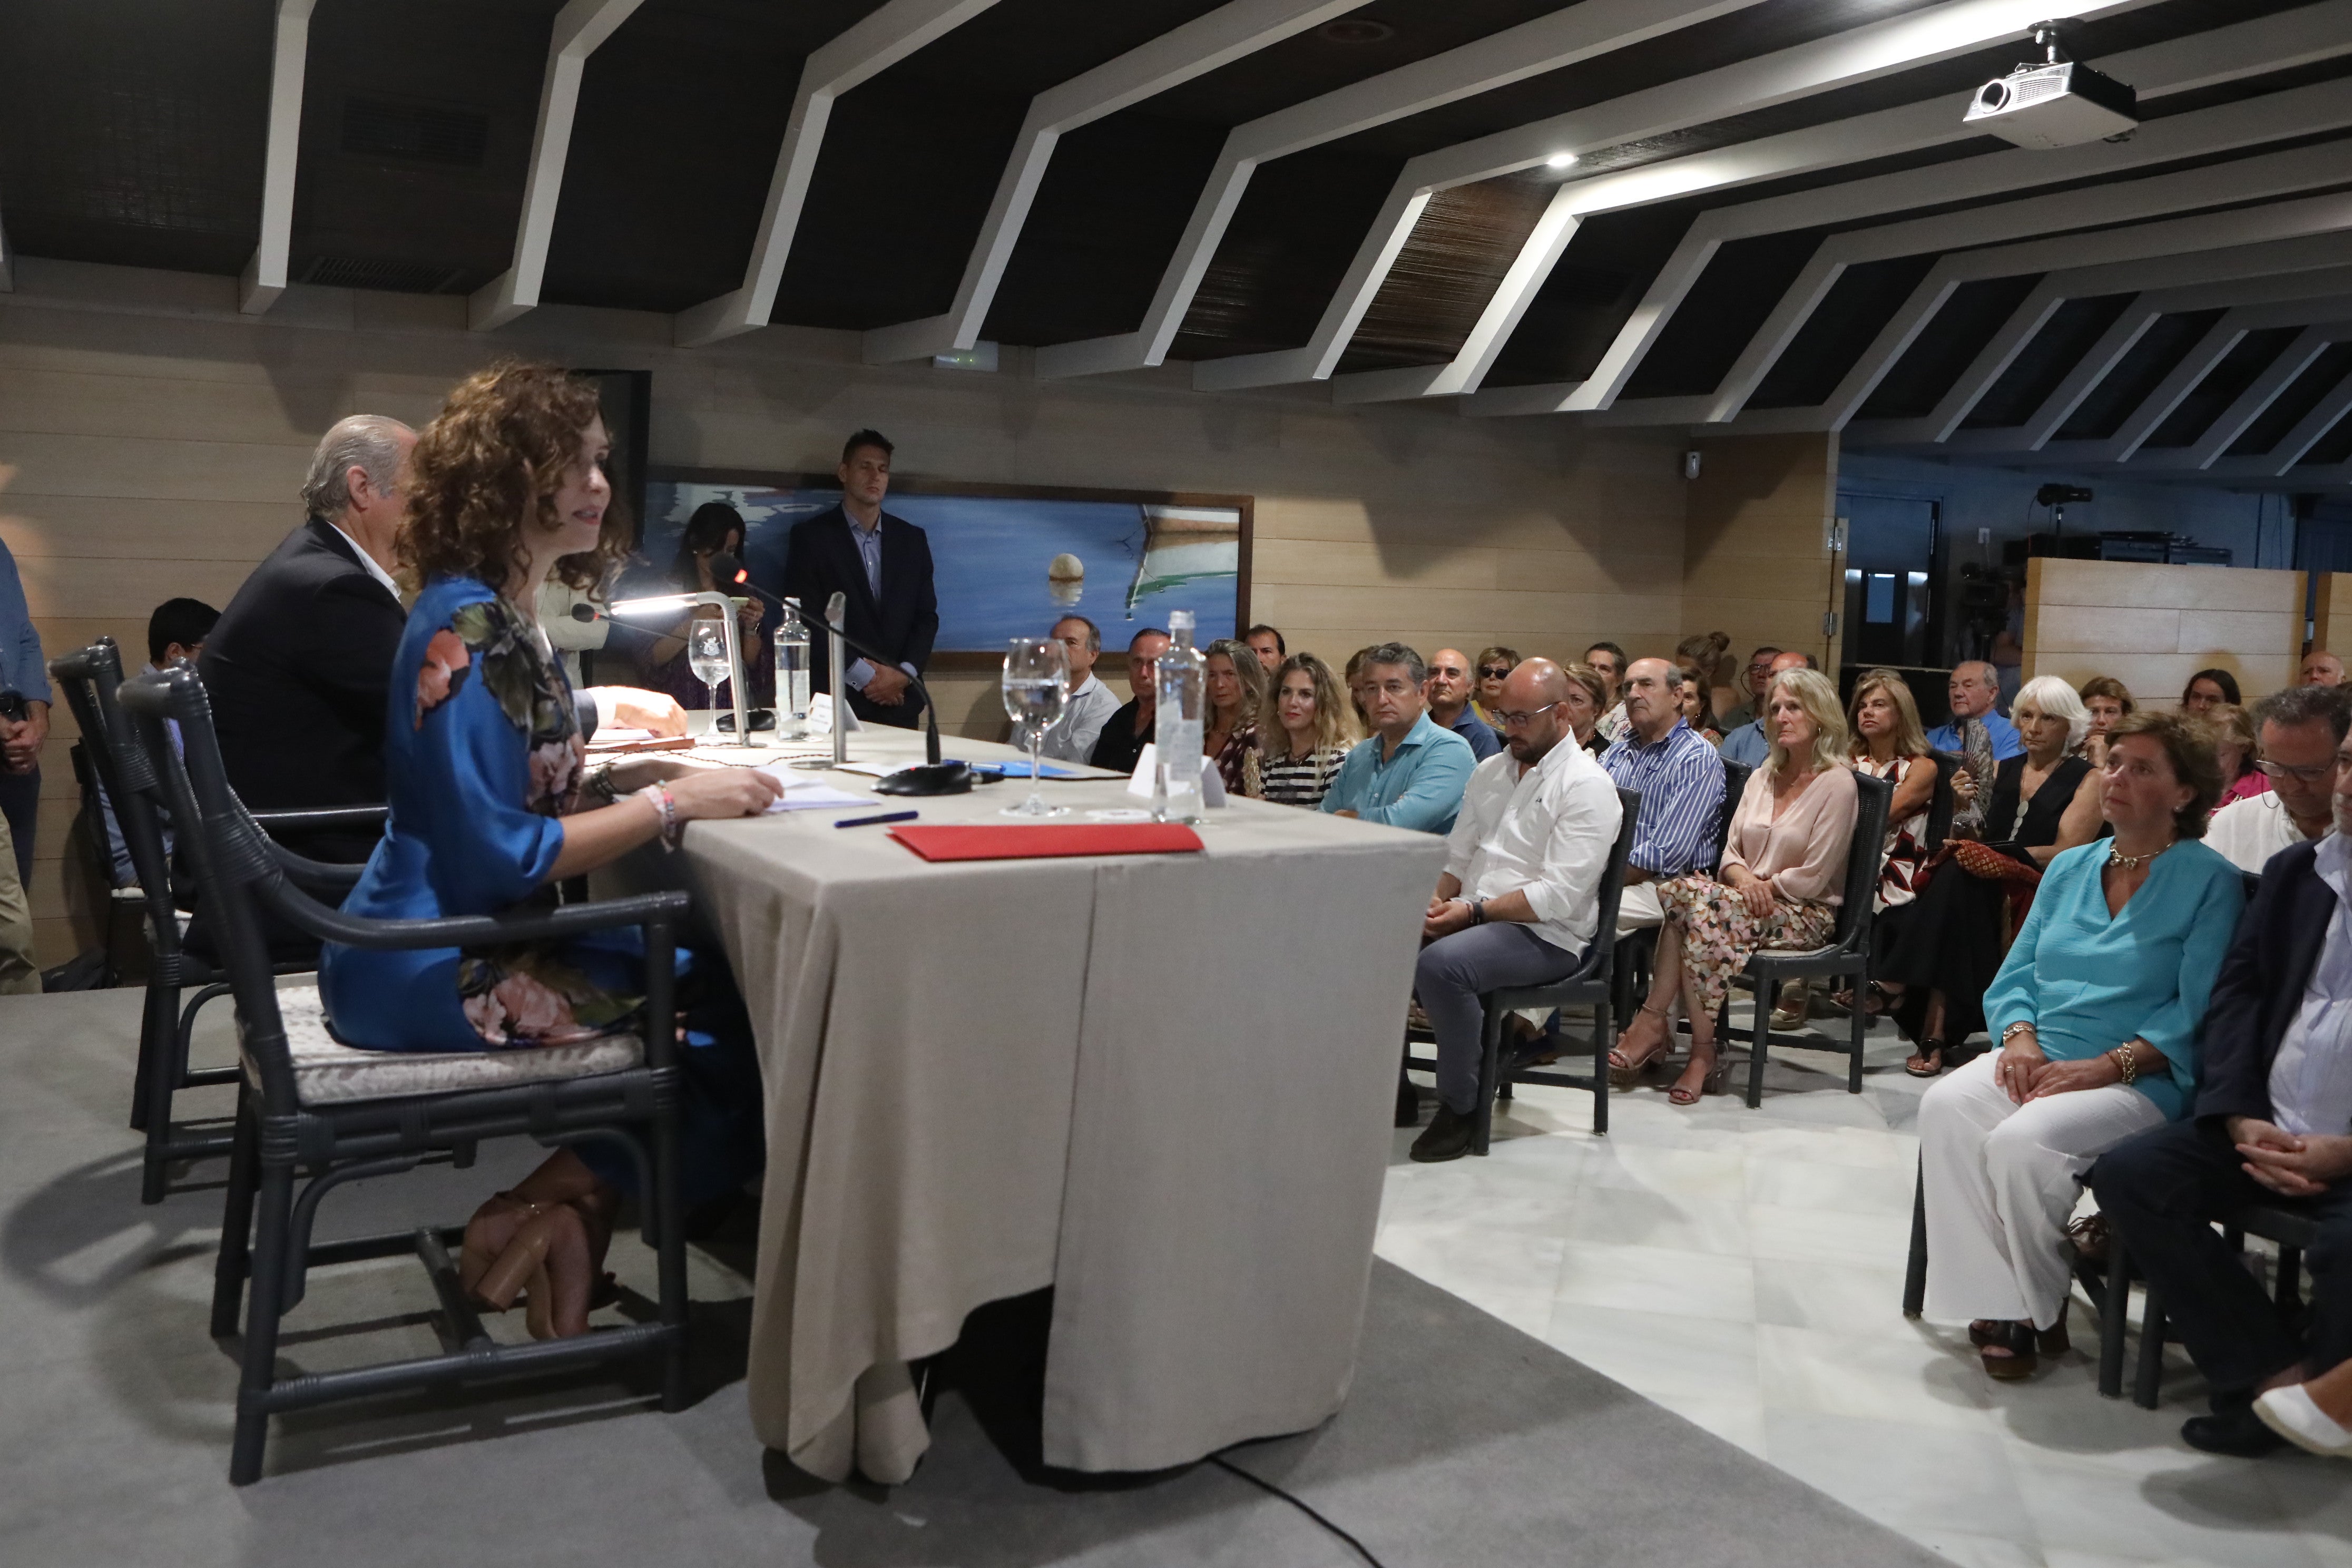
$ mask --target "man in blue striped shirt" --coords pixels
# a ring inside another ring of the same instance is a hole
[[[1634,790],[1643,797],[1621,902],[1618,934],[1661,924],[1663,916],[1654,884],[1694,870],[1712,868],[1716,856],[1716,834],[1725,794],[1725,771],[1714,747],[1686,725],[1680,714],[1678,670],[1664,658],[1637,659],[1627,670],[1622,687],[1628,730],[1601,757],[1601,767],[1619,787]]]

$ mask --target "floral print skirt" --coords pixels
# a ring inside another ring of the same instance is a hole
[[[1657,892],[1665,920],[1680,928],[1683,937],[1683,959],[1688,984],[1698,1006],[1710,1016],[1720,1008],[1732,981],[1753,953],[1764,950],[1803,951],[1827,944],[1835,932],[1838,910],[1826,901],[1777,902],[1769,915],[1752,915],[1737,891],[1706,873],[1692,873],[1659,883]]]

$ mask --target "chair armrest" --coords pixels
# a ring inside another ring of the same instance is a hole
[[[596,931],[682,920],[691,906],[690,895],[680,889],[536,911],[487,916],[400,920],[354,919],[331,910],[319,922],[322,938],[358,949],[406,950],[467,946],[491,946],[558,938]]]
[[[342,827],[380,826],[387,819],[388,808],[384,804],[339,808],[310,808],[250,812],[252,818],[261,827],[274,836],[282,831],[299,832]]]

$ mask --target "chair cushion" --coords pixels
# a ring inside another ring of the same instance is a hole
[[[582,1078],[637,1068],[645,1060],[642,1041],[635,1035],[616,1034],[577,1044],[555,1047],[440,1053],[377,1051],[348,1047],[330,1035],[320,994],[315,985],[279,989],[276,994],[286,1033],[299,1100],[306,1105],[350,1102],[502,1088],[541,1080]],[[258,1088],[258,1070],[249,1056],[242,1060],[247,1083]]]

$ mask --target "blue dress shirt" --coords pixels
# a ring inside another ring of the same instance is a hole
[[[1679,719],[1670,731],[1654,744],[1644,745],[1633,729],[1603,752],[1600,764],[1616,785],[1642,795],[1643,803],[1628,862],[1659,881],[1715,865],[1716,837],[1726,786],[1725,770],[1714,748]]]
[[[1983,999],[1982,1010],[1994,1040],[2012,1022],[2032,1023],[2041,1049],[2051,1061],[2088,1059],[2139,1037],[2165,1054],[2169,1073],[2142,1072],[2133,1084],[2171,1120],[2179,1120],[2192,1100],[2198,1076],[2197,1037],[2218,972],[2244,902],[2242,876],[2231,862],[2200,841],[2179,840],[2151,862],[2146,880],[2117,915],[2109,916],[2102,875],[2112,844],[2104,839],[2062,852],[2052,860],[2037,889],[2030,914]]]
[[[1979,718],[1990,738],[1996,763],[2024,754],[2026,747],[2013,723],[1996,711],[1989,710]],[[1931,748],[1954,754],[1962,754],[1965,749],[1959,725],[1952,721],[1927,732],[1927,740]]]
[[[1759,766],[1769,758],[1769,742],[1765,736],[1762,720],[1758,720],[1740,726],[1727,734],[1717,749],[1720,756],[1727,761],[1738,763],[1752,769]]]
[[[1433,722],[1424,712],[1397,746],[1392,756],[1383,758],[1384,740],[1377,734],[1354,747],[1343,762],[1318,809],[1326,813],[1352,810],[1363,820],[1440,835],[1451,831],[1476,760],[1465,740]]]
[[[5,543],[0,543],[0,690],[13,690],[26,700],[48,702],[53,700],[39,638],[32,622],[16,562]]]

